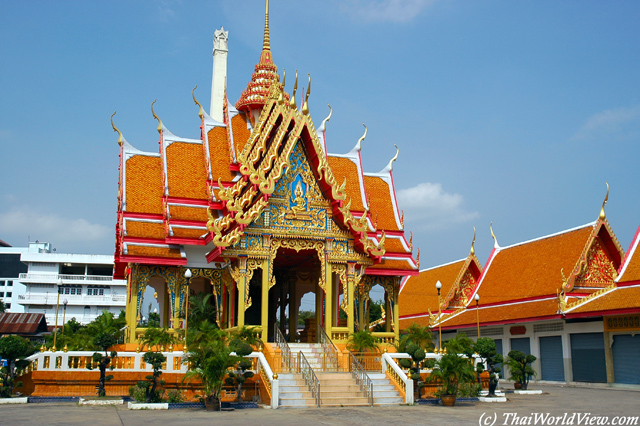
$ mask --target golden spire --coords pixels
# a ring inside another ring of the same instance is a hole
[[[193,89],[192,92],[192,96],[195,103],[195,104],[199,106],[199,112],[198,114],[200,118],[203,118],[203,110],[202,106],[197,100],[194,93],[196,88],[197,88],[197,84]]]
[[[283,95],[285,87],[286,81],[286,71],[283,67],[282,89],[279,94],[278,100],[278,104],[283,104],[284,100],[284,95]]]
[[[399,149],[395,143],[394,145],[396,149],[396,153],[394,157],[390,160],[389,165],[389,171],[392,171],[392,164],[397,160],[399,153]]]
[[[605,206],[608,200],[609,191],[609,187],[608,182],[605,182],[607,187],[607,190],[605,198],[602,205],[599,217],[600,220],[604,220],[606,219],[605,210]]]
[[[473,230],[474,228],[474,234],[471,246],[470,255],[475,255],[475,251],[474,246],[476,238],[476,229],[474,225]]]
[[[264,50],[270,50],[270,44],[269,23],[269,0],[266,0],[265,24],[264,34],[263,49]]]
[[[309,112],[308,105],[308,100],[310,93],[310,86],[311,82],[310,78],[310,74],[308,74],[308,76],[309,80],[306,94],[302,109],[302,113],[306,116]]]
[[[327,123],[330,119],[332,115],[332,109],[330,105],[328,104],[329,109],[330,107],[330,112],[328,116],[323,120],[321,125],[319,131],[324,131],[326,128],[326,121]]]
[[[122,134],[118,128],[114,125],[113,120],[113,116],[117,115],[116,114],[115,110],[111,117],[111,122],[113,130],[119,134],[118,143],[121,147],[123,142],[123,138]]]

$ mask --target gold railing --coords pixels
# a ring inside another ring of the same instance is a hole
[[[406,394],[406,387],[405,383],[402,379],[396,372],[391,365],[392,364],[387,364],[387,368],[386,372],[397,386]]]
[[[354,355],[361,364],[365,371],[374,371],[379,372],[382,368],[382,362],[381,360],[382,354],[378,353],[358,352],[360,353],[354,353]]]
[[[396,337],[395,332],[372,332],[372,335],[378,339],[380,343],[387,344],[391,344],[395,343]]]

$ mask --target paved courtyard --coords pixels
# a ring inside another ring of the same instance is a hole
[[[153,425],[279,425],[378,425],[382,424],[403,425],[469,425],[496,426],[500,425],[625,424],[640,425],[640,391],[604,388],[569,387],[533,384],[532,388],[543,389],[543,395],[522,395],[508,394],[508,403],[462,403],[452,407],[433,406],[427,405],[362,408],[332,408],[289,410],[253,409],[214,413],[201,410],[133,411],[122,407],[98,407],[78,406],[72,403],[49,404],[39,403],[0,406],[0,424],[13,426],[24,425],[146,426]],[[627,417],[636,417],[627,422]]]

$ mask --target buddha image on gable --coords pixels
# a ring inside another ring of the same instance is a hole
[[[289,213],[287,213],[286,218],[290,219],[294,218],[296,219],[309,220],[310,218],[307,207],[307,201],[305,197],[305,186],[302,180],[298,179],[295,184],[295,189],[291,192],[291,197]]]

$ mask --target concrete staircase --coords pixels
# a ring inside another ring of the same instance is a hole
[[[292,355],[297,358],[297,354],[302,351],[317,377],[320,383],[320,392],[321,406],[369,406],[370,402],[349,372],[323,372],[323,354],[321,345],[313,343],[289,343]],[[279,408],[305,408],[316,407],[316,401],[302,377],[300,373],[280,373],[279,378]],[[367,373],[374,385],[374,405],[384,405],[401,404],[403,400],[384,373]]]
[[[396,405],[404,403],[404,399],[399,394],[395,387],[388,378],[385,373],[376,373],[368,372],[368,377],[372,380],[374,389],[374,405]]]

